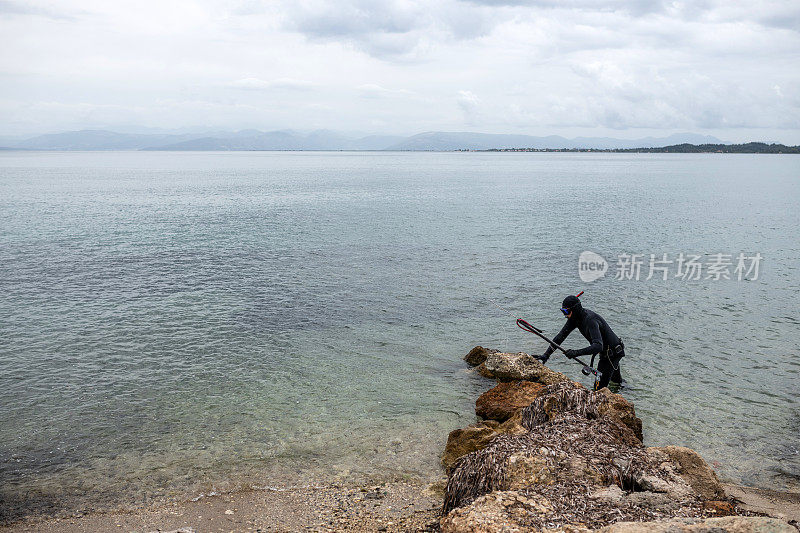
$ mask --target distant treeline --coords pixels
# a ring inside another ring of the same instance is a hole
[[[800,154],[800,146],[788,146],[781,144],[769,144],[756,142],[741,144],[702,144],[698,145],[686,143],[662,147],[644,148],[616,148],[612,149],[578,148],[567,149],[525,148],[493,149],[480,151],[501,152],[603,152],[626,153],[754,153],[777,154]]]

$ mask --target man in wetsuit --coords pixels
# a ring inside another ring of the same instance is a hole
[[[602,373],[601,379],[595,381],[594,389],[598,390],[606,386],[613,392],[618,392],[622,381],[620,369],[620,361],[624,354],[624,345],[620,338],[614,333],[603,318],[595,312],[583,308],[578,297],[570,295],[563,300],[561,311],[565,315],[567,322],[553,340],[559,346],[576,327],[591,344],[587,348],[576,350],[566,350],[566,356],[572,358],[584,355],[592,355],[592,365],[596,355],[600,355],[597,371]],[[548,360],[554,349],[551,345],[544,353],[535,357],[543,363]]]

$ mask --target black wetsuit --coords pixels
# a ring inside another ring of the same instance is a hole
[[[571,316],[553,340],[559,346],[576,327],[591,344],[587,347],[576,351],[575,356],[592,355],[592,361],[595,355],[600,354],[598,369],[602,374],[600,381],[595,383],[596,390],[607,386],[610,380],[621,384],[620,360],[624,355],[624,345],[620,339],[611,329],[603,318],[591,310],[580,308],[574,310]],[[555,349],[551,346],[542,354],[546,359]]]

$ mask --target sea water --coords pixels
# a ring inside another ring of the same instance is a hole
[[[800,287],[800,157],[787,155],[516,153],[264,152],[208,153],[116,152],[0,152],[0,513],[10,519],[24,512],[74,510],[197,495],[244,486],[282,486],[331,481],[358,482],[435,477],[447,432],[475,421],[474,400],[493,384],[469,370],[461,357],[475,345],[540,354],[544,343],[513,325],[519,315],[553,335],[562,326],[561,298],[584,289],[583,304],[603,315],[627,346],[621,369],[649,445],[679,444],[696,448],[726,480],[780,489],[800,487],[800,385],[798,294]],[[595,282],[580,279],[578,258],[586,250],[606,260],[607,273]],[[588,384],[578,367],[555,354],[548,365]],[[678,270],[680,253],[703,265],[700,280]],[[564,344],[573,349],[587,345],[576,331]],[[750,271],[736,270],[738,254],[749,259],[746,264]],[[650,277],[651,253],[660,267]]]

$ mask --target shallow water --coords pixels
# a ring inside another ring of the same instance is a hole
[[[442,153],[0,153],[0,470],[3,514],[147,500],[165,495],[192,494],[244,484],[271,485],[322,479],[364,480],[431,476],[448,431],[474,421],[474,399],[492,384],[467,370],[461,358],[475,343],[510,351],[540,352],[544,346],[520,330],[492,301],[554,334],[562,324],[558,306],[564,295],[585,289],[584,305],[601,313],[627,343],[623,369],[649,445],[676,443],[697,448],[729,480],[771,488],[800,488],[799,323],[793,304],[800,285],[798,219],[800,212],[800,157],[739,155]],[[751,281],[671,278],[645,280],[649,254],[679,254],[762,253],[759,278]],[[580,282],[576,261],[583,250],[599,252],[613,265],[606,277],[591,283]],[[614,262],[623,253],[645,254],[641,280],[613,280]],[[579,379],[578,368],[554,356],[550,365]],[[585,345],[576,333],[565,343],[569,348]]]

